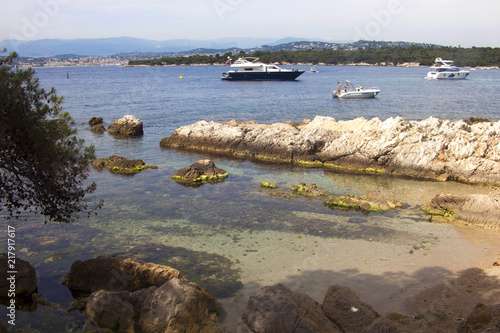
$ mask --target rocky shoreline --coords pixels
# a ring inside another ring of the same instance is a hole
[[[433,117],[419,121],[408,121],[398,117],[382,121],[378,118],[371,119],[359,118],[347,121],[337,121],[331,117],[317,116],[312,120],[306,119],[300,123],[288,122],[269,124],[261,124],[254,122],[240,122],[233,120],[223,123],[202,121],[178,128],[170,137],[163,138],[160,142],[161,147],[221,154],[241,158],[331,168],[335,170],[397,175],[408,177],[443,181],[450,180],[473,184],[500,185],[500,122],[482,122],[470,124],[464,121],[441,120]]]

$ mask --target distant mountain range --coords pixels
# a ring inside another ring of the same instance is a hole
[[[199,48],[210,49],[225,49],[232,48],[245,49],[254,47],[265,44],[272,45],[287,43],[298,39],[293,37],[278,40],[267,38],[225,38],[210,40],[175,39],[169,40],[159,41],[128,37],[118,37],[116,38],[82,39],[45,39],[29,41],[11,40],[0,41],[0,50],[6,48],[8,52],[15,51],[22,57],[48,57],[65,54],[71,54],[81,56],[109,56],[124,53],[140,52],[167,53],[183,52]]]
[[[259,50],[263,51],[296,50],[329,48],[330,49],[356,49],[362,47],[370,47],[374,48],[399,46],[408,47],[412,45],[423,46],[432,46],[428,44],[404,42],[368,41],[349,42],[341,41],[335,43],[319,41],[302,41],[298,38],[291,37],[277,40],[262,38],[224,38],[205,41],[199,40],[181,39],[158,41],[127,37],[119,37],[117,38],[83,39],[44,39],[31,41],[5,40],[0,42],[0,50],[6,48],[8,52],[15,51],[22,57],[51,57],[59,55],[86,56],[103,56],[120,55],[127,58],[144,58],[178,56],[200,54],[210,54],[231,52],[236,53],[242,50],[249,53]]]

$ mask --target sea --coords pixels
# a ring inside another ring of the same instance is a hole
[[[54,88],[59,96],[64,96],[63,109],[70,113],[78,130],[77,135],[94,148],[98,158],[116,155],[158,166],[129,177],[91,168],[88,181],[97,183],[97,189],[88,200],[105,202],[102,208],[69,224],[47,222],[38,216],[6,223],[16,228],[16,257],[28,261],[37,271],[39,297],[55,306],[27,305],[16,312],[16,329],[25,328],[40,332],[85,332],[95,328],[77,311],[66,311],[75,299],[60,282],[74,261],[90,259],[102,255],[121,255],[177,268],[188,279],[211,291],[221,304],[219,322],[226,332],[234,332],[250,295],[265,285],[283,283],[294,291],[312,295],[319,303],[330,282],[355,286],[368,301],[383,298],[369,281],[397,288],[402,286],[386,276],[388,272],[403,272],[401,281],[412,282],[424,268],[440,267],[439,276],[443,279],[478,262],[490,242],[488,231],[468,228],[430,221],[418,208],[441,191],[459,194],[488,192],[490,188],[449,182],[421,181],[381,175],[345,174],[323,169],[283,164],[272,164],[223,156],[161,148],[158,143],[178,128],[201,120],[219,122],[231,120],[265,123],[311,119],[317,116],[327,116],[339,120],[401,117],[407,120],[420,120],[431,117],[447,120],[482,118],[497,122],[500,118],[500,69],[473,69],[467,80],[425,80],[428,68],[410,67],[341,66],[315,66],[316,72],[310,72],[311,66],[293,66],[306,72],[295,81],[279,82],[231,82],[220,79],[227,66],[193,66],[133,67],[104,66],[96,67],[35,68],[41,88]],[[291,196],[291,186],[302,182],[313,183],[334,195],[363,194],[379,189],[386,197],[404,202],[404,207],[383,213],[334,210],[322,204],[322,199]],[[209,159],[230,174],[226,181],[191,187],[176,183],[171,177],[177,170],[201,159]],[[91,132],[88,122],[91,117],[102,117],[106,126],[125,115],[134,115],[144,122],[144,135],[137,138],[123,138]],[[382,91],[375,99],[341,100],[332,98],[332,91],[347,80],[365,87],[378,87]],[[262,181],[278,184],[277,190],[261,189]],[[5,244],[6,230],[0,237]],[[0,320],[7,322],[5,314]]]

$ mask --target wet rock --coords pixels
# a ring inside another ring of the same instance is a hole
[[[89,123],[88,121],[89,126],[94,127],[96,125],[103,124],[103,118],[101,117],[92,117],[89,121]]]
[[[330,196],[324,203],[324,204],[333,208],[350,209],[355,209],[364,211],[369,212],[379,212],[384,211],[398,207],[402,206],[401,202],[388,200],[378,191],[372,191],[365,195],[349,195],[337,197],[338,196]]]
[[[323,189],[319,189],[315,183],[314,183],[307,185],[305,183],[302,183],[295,185],[292,187],[292,191],[296,192],[301,195],[309,197],[321,197],[328,196],[328,192]]]
[[[100,133],[104,133],[106,130],[103,124],[97,124],[93,126],[92,126],[90,130],[92,132]]]
[[[272,286],[263,287],[253,296],[249,299],[247,307],[237,328],[237,333],[261,332],[342,332],[339,327],[329,320],[325,315],[319,304],[307,295],[293,293],[287,288],[280,284]]]
[[[407,121],[399,117],[388,119],[382,122],[378,117],[370,120],[359,118],[347,121],[338,121],[329,117],[316,116],[313,121],[305,121],[297,125],[288,123],[260,124],[253,122],[240,123],[233,121],[224,124],[203,121],[177,129],[172,135],[161,140],[160,145],[164,147],[217,153],[240,157],[270,161],[293,163],[311,163],[341,170],[364,170],[379,173],[391,173],[419,178],[442,180],[456,180],[471,183],[500,184],[500,122],[467,124],[463,121],[454,121],[440,120],[432,117],[421,121]]]
[[[96,168],[101,169],[105,168],[113,173],[124,174],[134,174],[146,169],[151,168],[156,168],[156,166],[151,166],[147,165],[143,160],[129,159],[119,156],[113,155],[106,158],[98,158],[91,162],[91,165]]]
[[[496,229],[500,229],[500,200],[497,195],[488,195],[476,194],[464,196],[457,196],[443,193],[439,193],[429,202],[420,208],[429,215],[437,215],[446,217],[451,222],[464,223],[485,228]]]
[[[35,270],[28,262],[23,260],[18,257],[15,258],[14,267],[9,266],[14,263],[9,260],[7,252],[0,254],[0,298],[5,299],[10,299],[9,292],[11,288],[11,280],[7,279],[13,275],[8,273],[8,271],[16,271],[15,276],[15,296],[21,298],[26,298],[32,295],[37,289],[38,278]]]
[[[277,188],[277,185],[273,183],[269,182],[262,182],[260,185],[260,187],[264,188],[268,188],[275,189]]]
[[[181,182],[191,182],[197,183],[210,181],[211,182],[216,182],[225,180],[228,176],[227,172],[221,169],[216,167],[214,163],[210,160],[199,160],[191,165],[183,168],[174,173],[171,179]]]
[[[121,257],[100,256],[96,258],[83,261],[76,261],[72,264],[70,272],[65,275],[62,282],[71,291],[88,295],[93,292],[101,289],[113,291],[119,291],[123,290],[134,291],[152,286],[160,286],[167,281],[174,278],[183,279],[181,273],[177,270],[166,266],[153,264]]]
[[[128,136],[140,136],[144,134],[143,129],[143,122],[135,116],[131,115],[127,115],[123,117],[114,121],[113,124],[108,127],[108,133],[117,135]]]
[[[334,285],[329,287],[323,302],[322,308],[327,317],[341,328],[343,332],[359,332],[364,328],[371,324],[379,315],[371,306],[361,301],[353,291],[347,287]]]

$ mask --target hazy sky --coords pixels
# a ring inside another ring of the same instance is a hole
[[[148,0],[0,0],[0,40],[9,39],[30,40],[48,38],[94,38],[127,36],[158,40],[175,39],[199,39],[206,40],[227,37],[269,37],[277,39],[287,37],[336,41],[352,41],[362,39],[396,41],[424,42],[456,46],[500,46],[500,26],[499,22],[500,0],[359,0],[353,1],[319,0]]]

